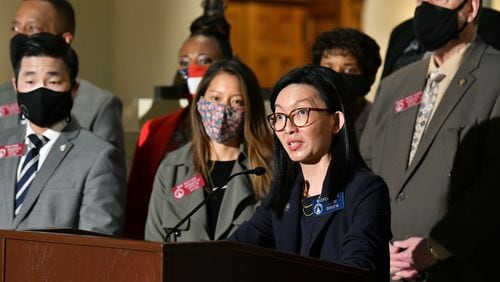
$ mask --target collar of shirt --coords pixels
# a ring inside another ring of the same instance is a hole
[[[432,70],[437,68],[442,73],[446,75],[446,76],[443,80],[449,79],[450,81],[452,77],[453,77],[460,66],[467,52],[472,44],[473,43],[469,42],[461,49],[456,53],[452,55],[449,59],[440,66],[439,67],[435,64],[435,60],[434,55],[431,55],[431,59],[429,63],[428,69],[428,73]]]
[[[437,94],[433,109],[429,118],[429,122],[431,120],[437,108],[453,78],[460,67],[464,58],[469,51],[473,41],[468,43],[460,50],[449,58],[445,63],[438,67],[435,64],[434,55],[431,55],[430,62],[428,68],[428,74],[432,70],[437,69],[446,76],[439,82],[438,94]]]

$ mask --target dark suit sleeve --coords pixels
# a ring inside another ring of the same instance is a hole
[[[268,197],[256,210],[253,216],[247,221],[242,224],[228,239],[228,240],[260,246],[262,247],[275,248],[275,245],[273,229],[273,212],[269,206],[270,197]]]
[[[392,30],[387,47],[387,49],[384,60],[383,69],[381,77],[382,78],[392,73],[392,68],[395,60],[398,54],[396,54],[397,52],[395,46],[394,46],[396,41],[399,34],[398,30],[398,26]]]
[[[384,62],[383,70],[381,78],[383,78],[387,76],[393,72],[394,64],[403,51],[410,42],[414,38],[413,33],[413,23],[412,19],[408,19],[394,28],[391,32],[385,57]]]
[[[374,270],[382,276],[388,278],[388,263],[389,259],[388,248],[388,244],[392,236],[390,226],[390,206],[388,190],[387,186],[381,178],[372,174],[366,173],[357,179],[346,193],[346,206],[350,223],[348,230],[343,239],[341,261],[346,264],[362,267]]]
[[[122,121],[122,102],[118,98],[114,96],[110,96],[103,102],[99,110],[95,119],[95,122],[91,131],[99,137],[104,140],[112,144],[118,148],[124,154],[124,135]]]
[[[369,114],[367,120],[366,124],[361,136],[359,145],[361,154],[367,166],[373,169],[373,165],[372,161],[373,159],[372,144],[373,139],[377,134],[376,129],[376,125],[375,121],[378,120],[377,115],[379,111],[380,106],[378,104],[384,101],[377,101],[384,98],[379,96],[382,86],[383,81],[381,81],[378,87],[376,96],[377,98],[372,105],[372,109]]]
[[[493,248],[500,249],[498,241],[500,217],[499,205],[500,193],[499,184],[500,162],[500,94],[496,101],[488,121],[477,125],[464,136],[461,146],[474,150],[463,154],[481,154],[479,165],[474,164],[467,169],[472,170],[477,169],[476,178],[472,181],[458,177],[453,186],[461,186],[459,182],[470,182],[469,187],[464,187],[463,191],[453,203],[446,214],[431,231],[431,237],[437,240],[455,256],[464,261],[474,261],[478,253],[487,254],[494,254]],[[471,148],[467,144],[478,144]],[[459,150],[458,157],[462,157]]]
[[[125,186],[126,172],[123,157],[116,148],[109,146],[108,149],[104,150],[96,159],[86,179],[83,194],[80,212],[79,229],[92,231],[114,235],[118,235],[121,233],[124,217],[124,208],[126,193]]]
[[[490,8],[484,7],[483,6],[479,20],[478,34],[485,42],[489,44],[496,49],[500,51],[500,38],[498,35],[500,23],[500,12]]]

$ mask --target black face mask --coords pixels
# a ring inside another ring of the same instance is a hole
[[[419,43],[425,51],[433,51],[443,46],[452,39],[457,38],[461,31],[466,27],[467,23],[466,21],[459,29],[458,16],[458,12],[464,7],[468,0],[464,0],[459,6],[454,9],[449,9],[431,4],[427,2],[422,2],[422,4],[416,8],[414,16],[413,25],[415,36]]]
[[[71,91],[61,92],[54,91],[47,88],[42,87],[32,91],[23,93],[19,92],[17,94],[18,103],[21,110],[22,115],[36,125],[42,127],[49,127],[67,118],[71,119],[71,111],[73,103]]]
[[[351,101],[354,101],[360,97],[362,97],[366,95],[370,90],[371,86],[371,84],[366,76],[362,75],[354,75],[342,73],[340,73],[341,76],[344,80],[345,81],[348,88],[349,97],[351,98]]]

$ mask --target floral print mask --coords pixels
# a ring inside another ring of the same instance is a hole
[[[216,103],[207,100],[203,97],[201,97],[197,103],[197,110],[200,115],[206,132],[210,139],[218,143],[227,144],[235,137],[241,133],[243,128],[244,112],[243,108],[236,109],[228,105]]]

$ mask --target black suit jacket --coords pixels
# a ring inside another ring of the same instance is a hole
[[[316,217],[309,246],[302,253],[325,260],[374,270],[375,281],[389,281],[389,261],[388,244],[392,236],[390,229],[390,206],[387,187],[384,181],[379,177],[367,171],[358,171],[345,188],[344,209]],[[240,242],[267,247],[291,253],[301,253],[301,220],[302,208],[301,203],[302,183],[300,175],[292,189],[289,202],[284,211],[283,215],[280,219],[269,205],[268,197],[257,210],[250,220],[241,225],[229,239]]]
[[[413,17],[396,26],[391,33],[384,63],[382,77],[385,77],[395,71],[395,63],[403,54],[403,52],[415,38],[413,30]],[[483,8],[479,19],[478,34],[484,41],[496,49],[500,50],[500,12],[489,8]],[[421,58],[414,58],[417,60]]]

